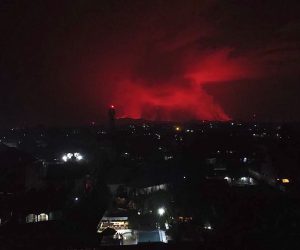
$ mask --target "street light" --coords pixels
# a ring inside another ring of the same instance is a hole
[[[83,159],[83,156],[79,153],[74,153],[74,155],[77,161],[78,160],[79,161]]]
[[[158,212],[159,216],[163,216],[165,213],[165,209],[163,208],[159,208],[157,212]]]
[[[181,129],[181,127],[177,126],[175,128],[176,131],[180,131]]]
[[[64,156],[63,154],[62,159],[65,163],[68,159],[69,158],[65,155]]]
[[[67,153],[63,155],[61,159],[62,159],[62,161],[66,162],[72,160],[80,161],[84,159],[83,155],[81,153],[75,152],[77,153]]]

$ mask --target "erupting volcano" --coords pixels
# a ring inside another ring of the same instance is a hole
[[[205,52],[207,54],[200,54],[195,50],[192,57],[190,50],[180,54],[177,58],[178,62],[167,61],[171,65],[162,64],[159,57],[170,58],[169,51],[163,53],[158,53],[156,58],[152,58],[142,67],[149,67],[138,70],[144,73],[135,76],[137,70],[133,70],[132,77],[120,82],[115,85],[115,90],[113,102],[117,104],[119,109],[119,117],[141,118],[153,120],[180,120],[182,121],[195,119],[202,120],[216,120],[225,121],[231,119],[214,98],[206,92],[205,86],[211,84],[226,84],[226,82],[248,78],[253,74],[251,66],[242,58],[237,58],[231,57],[231,49],[223,49],[218,51]],[[161,70],[168,70],[162,73]]]
[[[300,65],[299,48],[299,7],[280,1],[247,1],[181,0],[163,1],[159,0],[145,1],[72,1],[72,6],[66,1],[57,5],[45,0],[38,4],[34,1],[14,1],[4,5],[4,19],[1,23],[2,47],[0,66],[0,78],[3,88],[0,94],[0,112],[2,116],[0,126],[27,126],[39,124],[59,125],[78,124],[86,124],[93,121],[101,123],[106,119],[108,106],[113,102],[117,108],[117,117],[142,118],[152,120],[174,120],[178,121],[199,120],[218,120],[225,121],[231,119],[251,121],[255,113],[257,121],[288,121],[300,119],[299,98],[300,89],[299,80]]]

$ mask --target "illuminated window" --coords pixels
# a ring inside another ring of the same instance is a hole
[[[284,178],[283,180],[282,178],[282,183],[289,183],[289,179]]]
[[[37,215],[33,214],[30,214],[26,216],[26,223],[30,223],[37,222]]]
[[[123,219],[119,219],[113,218],[113,220],[102,220],[100,223],[100,227],[98,228],[98,232],[101,232],[107,228],[112,228],[116,230],[123,230],[128,229],[129,225],[128,221]]]
[[[48,219],[48,215],[44,213],[42,213],[38,215],[38,221],[47,221]]]

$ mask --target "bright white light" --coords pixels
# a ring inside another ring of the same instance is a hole
[[[141,212],[139,210],[137,214],[140,215],[141,215]]]
[[[166,155],[165,157],[164,155],[164,160],[168,160],[173,159],[173,156],[171,155]]]
[[[65,163],[68,159],[69,158],[65,155],[64,156],[63,154],[62,159]]]
[[[83,156],[79,153],[75,152],[77,153],[74,153],[74,155],[77,161],[78,160],[79,161],[83,159]]]
[[[247,157],[244,157],[243,160],[244,163],[248,162],[247,161]]]
[[[77,201],[80,199],[77,197],[76,196],[74,200]]]
[[[255,184],[254,181],[254,179],[250,177],[249,180],[249,181],[251,184]]]
[[[186,176],[183,176],[184,179],[186,179]]]
[[[241,177],[241,179],[240,177],[241,181],[246,181],[247,179],[247,177]]]
[[[161,216],[163,216],[165,213],[165,209],[163,208],[159,208],[158,210],[158,214]]]
[[[204,229],[208,230],[212,230],[212,225],[211,227],[210,223],[207,223],[204,227]]]
[[[227,182],[228,183],[230,184],[232,180],[231,181],[231,177],[225,176],[224,178]]]
[[[75,159],[79,161],[83,159],[83,157],[80,153],[76,152],[77,153],[69,153],[65,154],[62,156],[62,160],[65,162],[67,162],[67,161],[72,159],[72,157],[73,157],[77,158]]]

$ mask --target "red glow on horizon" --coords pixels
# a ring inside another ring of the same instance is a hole
[[[149,87],[141,86],[128,82],[123,85],[128,91],[117,99],[119,110],[119,118],[123,118],[128,117],[138,119],[142,118],[152,120],[188,120],[193,119],[216,120],[229,120],[230,118],[221,108],[219,105],[214,102],[213,98],[195,84],[187,87],[173,86],[153,86]]]
[[[230,56],[230,50],[222,50],[197,58],[188,59],[182,73],[175,74],[163,81],[160,79],[153,83],[151,79],[143,78],[133,79],[129,77],[125,80],[118,83],[114,91],[114,102],[119,106],[118,115],[119,119],[127,117],[138,119],[142,118],[150,120],[213,120],[226,121],[232,118],[227,114],[214,98],[214,97],[207,93],[204,87],[211,84],[215,85],[228,82],[252,77],[254,73],[244,58],[235,58]],[[154,77],[156,72],[154,71]]]

